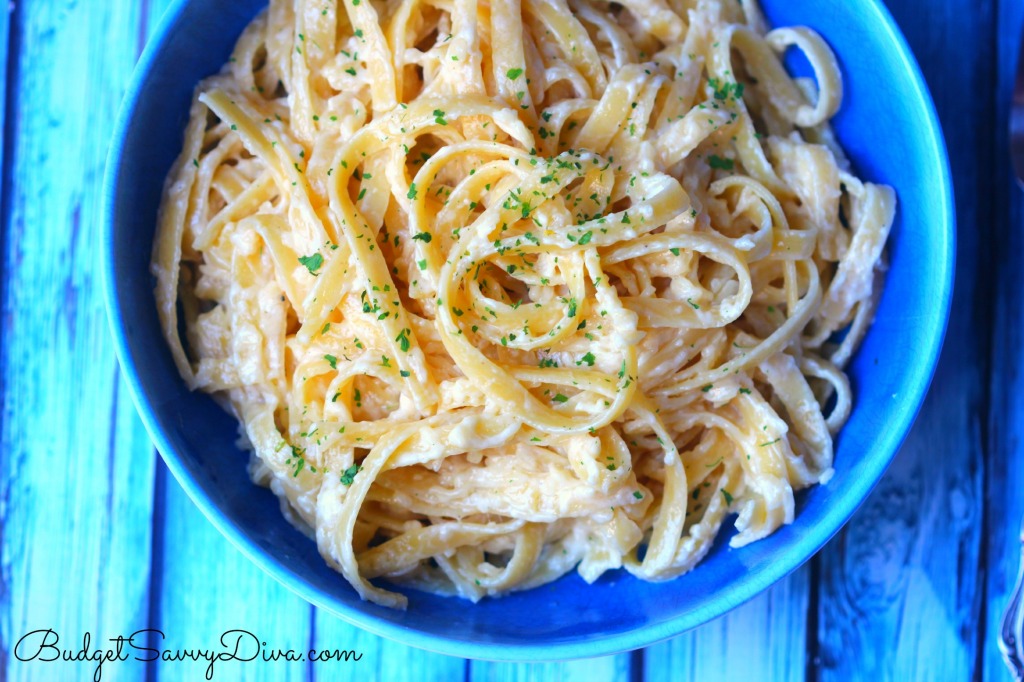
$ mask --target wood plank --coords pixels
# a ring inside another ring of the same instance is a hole
[[[159,476],[163,477],[166,495],[157,494],[157,503],[165,520],[158,554],[162,560],[158,589],[160,600],[156,624],[167,636],[161,647],[169,649],[222,649],[221,638],[227,632],[241,629],[257,637],[263,648],[306,652],[309,648],[312,607],[277,583],[231,545],[204,517],[161,463]],[[262,661],[262,653],[257,660],[217,662],[214,674],[229,679],[280,681],[305,679],[309,666],[306,662]],[[160,662],[154,666],[160,681],[192,680],[203,679],[209,663],[201,661]],[[253,644],[247,635],[242,644]]]
[[[738,608],[698,629],[647,649],[644,664],[644,679],[648,682],[672,682],[714,680],[723,682],[765,679],[780,682],[797,682],[805,679],[808,605],[810,596],[810,565],[805,565],[764,593]]]
[[[1008,116],[1024,17],[1024,6],[1017,2],[1001,1],[997,21],[997,88],[994,132],[995,152],[992,189],[997,201],[997,219],[991,222],[991,243],[1000,245],[993,255],[996,266],[994,293],[990,402],[988,429],[990,457],[987,466],[985,560],[986,573],[983,593],[985,600],[983,635],[978,644],[984,680],[1006,680],[1007,670],[996,645],[1003,611],[1018,570],[1018,540],[1024,508],[1024,427],[1020,416],[1024,413],[1024,372],[1024,324],[1021,314],[1024,274],[1020,266],[1020,254],[1024,252],[1024,197],[1014,181],[1008,153]]]
[[[614,682],[631,679],[631,654],[621,655],[567,662],[549,663],[499,663],[476,661],[470,662],[469,679],[473,682]]]
[[[10,59],[11,15],[14,11],[14,5],[0,7],[0,92],[4,93],[4,99],[3,104],[0,108],[0,167],[9,170],[4,163],[6,159],[4,152],[6,139],[5,126],[7,108],[14,105],[14,101],[8,102],[10,94],[7,88],[8,70],[16,64],[16,60]],[[0,214],[7,215],[5,196],[0,196]],[[4,230],[0,229],[0,253],[3,253]],[[0,303],[2,302],[4,289],[0,282]],[[8,188],[0,188],[0,194],[6,195]],[[4,385],[0,382],[0,396]],[[2,423],[2,415],[0,415],[0,423]],[[6,175],[3,182],[7,182]]]
[[[2,417],[0,480],[0,524],[4,539],[0,565],[0,604],[4,650],[25,633],[38,628],[54,628],[64,647],[75,648],[89,632],[94,642],[146,627],[153,453],[117,371],[100,290],[99,245],[100,191],[108,138],[136,55],[136,37],[145,20],[139,4],[94,1],[75,3],[19,3],[14,18],[8,103],[7,150],[1,276],[3,280]],[[47,680],[92,676],[92,663],[20,663],[9,656],[0,663],[0,679]],[[118,663],[120,674],[137,679],[143,672],[140,662]]]
[[[889,472],[845,530],[821,554],[822,577],[818,615],[820,678],[824,680],[876,679],[967,680],[978,674],[975,649],[980,630],[979,550],[982,536],[983,434],[989,333],[986,302],[992,291],[979,274],[979,266],[990,257],[984,232],[993,222],[992,202],[976,193],[986,186],[993,159],[993,146],[987,123],[993,117],[994,64],[990,38],[994,30],[993,4],[953,0],[887,0],[923,68],[949,142],[959,217],[957,279],[952,315],[938,372],[916,425]]]
[[[363,654],[363,658],[358,665],[319,663],[313,668],[310,680],[329,680],[333,682],[362,682],[369,680],[388,682],[460,682],[465,679],[468,665],[465,660],[419,650],[394,641],[375,636],[343,621],[322,610],[316,609],[314,616],[314,629],[311,640],[313,647],[319,650],[352,649]]]

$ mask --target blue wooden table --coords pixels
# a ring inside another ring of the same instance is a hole
[[[0,228],[0,680],[92,680],[95,662],[19,662],[12,653],[18,640],[32,630],[53,629],[62,647],[77,651],[86,632],[94,642],[152,627],[165,632],[164,649],[212,647],[225,630],[244,628],[279,649],[352,649],[362,654],[358,662],[217,662],[216,680],[700,680],[1009,680],[994,639],[1016,568],[1015,536],[1024,506],[1024,309],[1024,199],[1011,180],[1005,128],[1024,5],[1020,0],[886,0],[923,66],[944,126],[953,168],[959,219],[957,285],[949,331],[933,388],[913,432],[880,485],[846,528],[814,559],[768,592],[715,622],[644,651],[596,660],[537,665],[472,662],[430,654],[374,637],[313,608],[261,573],[210,526],[165,471],[139,421],[117,368],[100,293],[99,244],[100,189],[106,150],[119,103],[136,60],[170,0],[22,0],[0,13],[0,77],[4,87]],[[207,661],[143,663],[130,660],[103,664],[104,680],[198,680],[207,674]]]

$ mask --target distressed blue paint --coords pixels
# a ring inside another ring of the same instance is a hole
[[[159,627],[168,636],[162,645],[168,648],[205,647],[216,646],[223,639],[232,651],[241,638],[242,658],[248,658],[264,650],[263,643],[270,649],[303,651],[309,648],[311,607],[299,597],[286,590],[257,568],[210,525],[171,476],[167,476],[164,515],[162,582]],[[215,664],[218,673],[227,679],[244,677],[255,682],[294,682],[306,678],[307,664],[287,661],[252,663],[232,661]],[[201,679],[207,670],[207,661],[157,665],[159,680],[184,682]]]
[[[994,176],[990,187],[979,187],[982,196],[990,192],[996,197],[999,208],[991,229],[993,248],[985,255],[996,262],[998,276],[992,284],[996,302],[990,314],[995,324],[992,339],[992,369],[989,395],[991,408],[988,416],[990,456],[987,472],[988,525],[983,548],[986,571],[979,577],[985,590],[985,628],[990,632],[998,632],[1002,611],[1017,572],[1017,558],[1011,550],[1019,538],[1021,518],[1024,513],[1024,371],[1024,272],[1020,266],[1024,243],[1024,195],[1011,179],[1009,156],[1005,153],[1008,143],[1008,111],[1024,17],[1024,3],[1001,1],[996,19],[997,33],[996,56],[998,72],[994,128],[995,136]],[[1002,660],[993,638],[988,638],[980,649],[984,679],[1005,679]]]
[[[761,595],[711,623],[661,644],[650,647],[646,653],[644,682],[701,682],[705,680],[771,680],[775,682],[802,682],[805,678],[810,579],[810,566],[805,565]]]
[[[8,82],[3,231],[3,319],[0,370],[3,377],[0,485],[3,544],[1,557],[4,654],[0,679],[48,680],[92,677],[92,664],[21,664],[8,654],[9,642],[36,628],[53,628],[69,649],[89,631],[96,640],[146,628],[153,450],[119,378],[99,289],[99,194],[108,136],[136,55],[135,35],[141,20],[138,4],[94,1],[74,3],[24,3],[14,16],[11,62],[5,62]],[[135,661],[122,664],[122,675],[139,677],[142,665]]]
[[[1021,378],[1024,203],[1006,174],[1005,117],[1024,7],[1010,0],[887,0],[924,68],[942,119],[953,160],[961,227],[956,308],[935,387],[904,450],[873,496],[841,535],[807,568],[722,619],[642,654],[566,664],[523,665],[464,662],[381,640],[308,606],[254,568],[207,523],[164,472],[158,485],[154,456],[115,368],[97,288],[95,235],[101,166],[114,112],[137,54],[168,0],[85,0],[19,3],[11,54],[7,56],[7,14],[0,15],[0,82],[5,82],[7,133],[0,145],[5,172],[0,237],[0,678],[23,680],[88,679],[90,669],[80,664],[19,664],[10,658],[11,643],[31,628],[54,626],[66,637],[126,634],[148,624],[164,629],[169,646],[211,646],[224,629],[246,626],[275,648],[355,648],[364,658],[351,664],[225,664],[214,679],[421,680],[582,680],[773,679],[950,679],[1007,680],[992,634],[1016,568],[1014,541],[1024,504]],[[203,666],[122,663],[107,668],[103,679],[196,679]]]
[[[982,606],[978,556],[983,536],[984,407],[988,365],[988,302],[991,286],[987,233],[996,220],[994,197],[977,195],[987,184],[995,151],[992,125],[995,77],[992,45],[994,3],[932,0],[925,2],[889,2],[923,68],[945,130],[957,192],[958,216],[957,286],[942,358],[930,394],[913,431],[886,476],[849,525],[819,557],[822,566],[818,618],[819,656],[822,680],[881,679],[972,680],[977,672],[977,646],[985,630],[979,623]],[[970,83],[971,97],[964,97],[964,83]]]
[[[2,167],[5,160],[5,144],[7,136],[4,132],[8,106],[8,65],[15,63],[15,60],[9,60],[10,44],[11,15],[13,11],[13,5],[5,9],[0,7],[0,92],[4,93],[4,102],[0,109],[0,167]],[[0,278],[0,302],[2,302],[4,289],[2,284],[3,278]],[[0,245],[2,242],[2,231],[0,231]],[[0,395],[2,395],[2,384],[0,384]],[[0,205],[0,210],[6,208]]]
[[[475,661],[470,664],[470,679],[474,682],[545,682],[556,679],[560,682],[612,682],[629,679],[631,670],[631,656],[627,654],[567,662],[518,664],[514,663],[495,663]]]
[[[465,660],[415,649],[400,642],[378,637],[337,618],[325,611],[314,609],[313,644],[318,649],[349,648],[361,652],[365,658],[357,665],[319,663],[314,666],[312,680],[316,682],[363,682],[370,679],[376,682],[460,682],[464,679],[468,665]]]

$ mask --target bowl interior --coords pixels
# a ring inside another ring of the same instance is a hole
[[[822,4],[816,0],[763,0],[772,25],[809,25],[821,33],[838,54],[847,94],[834,126],[860,177],[895,186],[899,201],[897,221],[889,245],[890,270],[877,318],[849,371],[856,395],[852,417],[836,442],[835,477],[799,496],[796,522],[763,540],[739,550],[729,550],[724,532],[709,556],[690,575],[665,583],[648,585],[619,570],[588,586],[574,574],[543,588],[477,604],[412,591],[408,612],[395,611],[362,602],[344,580],[325,565],[314,544],[284,521],[273,494],[250,483],[246,471],[247,455],[235,447],[236,423],[206,395],[189,393],[177,373],[160,332],[148,264],[163,179],[179,149],[193,86],[224,64],[237,37],[267,0],[181,0],[171,10],[143,57],[128,94],[110,153],[106,190],[105,245],[107,296],[120,357],[141,415],[173,474],[210,520],[259,565],[309,601],[371,631],[416,646],[455,655],[496,659],[554,659],[600,655],[644,646],[704,623],[755,595],[804,562],[838,530],[877,482],[908,430],[925,394],[941,345],[952,289],[953,221],[948,163],[932,104],[912,56],[887,12],[874,0]]]

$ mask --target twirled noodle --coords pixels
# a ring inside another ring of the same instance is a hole
[[[843,97],[839,66],[823,40],[807,27],[767,31],[754,0],[491,0],[274,0],[244,33],[224,71],[199,84],[180,156],[167,181],[153,258],[159,314],[175,361],[190,387],[219,395],[240,420],[253,453],[251,475],[279,495],[286,515],[315,538],[322,555],[368,600],[403,608],[407,597],[370,584],[376,576],[470,599],[538,586],[576,568],[588,582],[617,567],[650,581],[671,578],[689,570],[705,555],[728,514],[736,513],[734,547],[762,538],[794,518],[794,491],[830,477],[833,438],[851,411],[850,387],[842,369],[871,321],[895,199],[891,189],[856,180],[827,125]],[[790,47],[803,51],[815,80],[792,80],[779,60]]]

